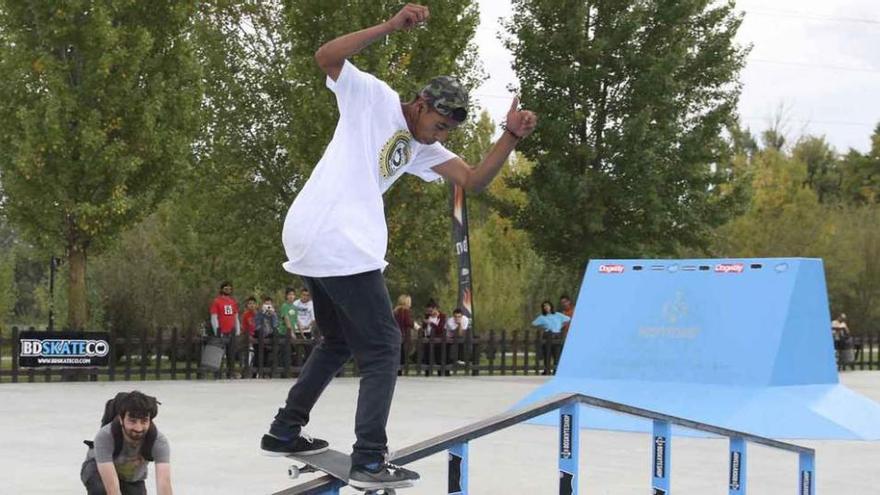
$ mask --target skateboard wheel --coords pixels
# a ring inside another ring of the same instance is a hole
[[[289,478],[294,479],[298,478],[300,474],[300,468],[294,465],[290,465],[292,466],[289,466],[288,471]]]

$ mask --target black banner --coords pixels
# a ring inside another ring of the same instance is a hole
[[[110,334],[105,332],[57,332],[27,331],[20,333],[18,344],[18,361],[20,367],[84,367],[105,366],[109,364],[110,350]]]
[[[464,315],[470,319],[472,329],[474,324],[473,317],[473,297],[471,277],[471,263],[469,253],[469,245],[468,222],[465,192],[459,185],[451,183],[452,229],[453,243],[458,263],[458,298],[457,307],[461,308]]]

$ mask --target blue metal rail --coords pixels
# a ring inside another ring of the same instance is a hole
[[[579,409],[581,404],[610,410],[653,420],[652,451],[652,494],[657,495],[670,495],[671,427],[675,425],[729,438],[729,495],[746,495],[747,444],[752,443],[799,454],[798,495],[815,495],[815,451],[810,448],[706,424],[581,394],[560,394],[524,408],[507,412],[437,436],[407,447],[394,453],[390,461],[399,465],[404,465],[442,451],[448,451],[448,495],[468,495],[468,442],[535,417],[557,410],[560,415],[559,462],[559,495],[578,495],[579,436],[580,432]],[[338,495],[343,482],[329,476],[324,476],[278,492],[273,495]]]

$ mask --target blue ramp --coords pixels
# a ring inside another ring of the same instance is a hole
[[[762,436],[780,438],[880,440],[880,405],[838,384],[823,267],[820,259],[769,259],[637,260],[594,260],[589,263],[556,377],[515,405],[521,407],[557,393],[576,392]],[[650,431],[651,423],[597,409],[582,410],[581,425],[591,428],[632,431]],[[559,418],[548,415],[534,421],[554,425]]]

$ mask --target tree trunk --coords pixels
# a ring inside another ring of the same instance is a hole
[[[86,255],[85,248],[78,246],[72,246],[69,248],[68,269],[69,276],[68,283],[68,316],[67,327],[71,330],[75,330],[79,331],[84,330],[88,319],[88,313],[86,291]]]

